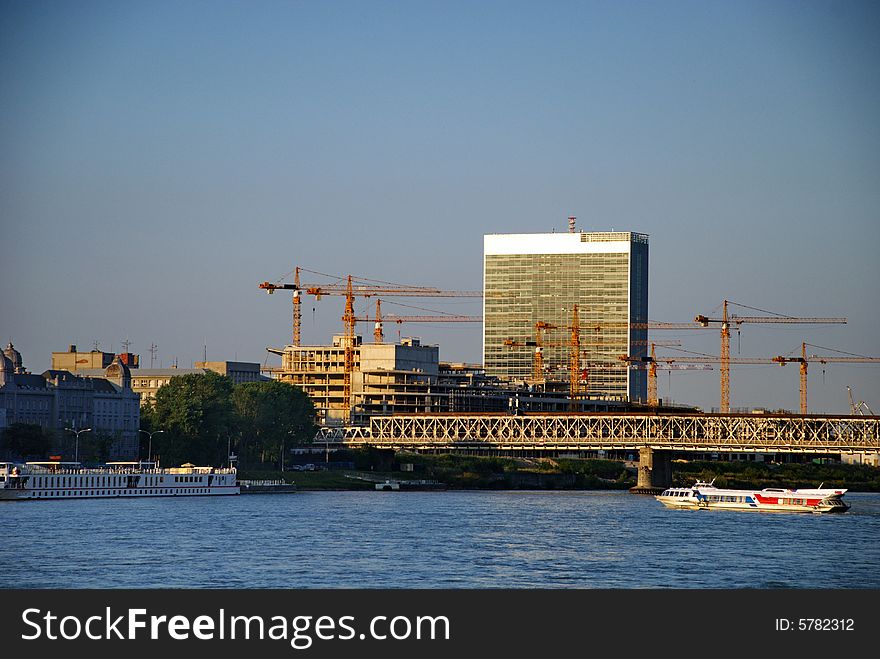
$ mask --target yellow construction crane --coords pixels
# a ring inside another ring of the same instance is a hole
[[[573,314],[572,323],[570,327],[571,334],[570,345],[570,367],[569,371],[570,383],[570,393],[569,408],[571,412],[577,411],[577,402],[581,394],[581,381],[586,379],[586,371],[582,374],[580,366],[580,329],[578,313],[578,306],[576,303],[573,307]]]
[[[684,356],[668,358],[656,358],[654,344],[652,344],[650,356],[642,357],[623,355],[618,358],[639,368],[646,366],[648,370],[648,391],[649,405],[656,406],[660,403],[657,394],[657,364],[665,364],[668,368],[677,364],[690,364],[697,365],[722,364],[726,363],[722,358],[709,355],[701,355],[692,357]],[[728,357],[727,364],[776,364],[776,358],[732,358]],[[729,409],[724,411],[729,412]]]
[[[797,357],[785,356],[777,356],[772,359],[782,365],[792,361],[800,364],[800,384],[799,388],[800,400],[800,413],[804,415],[808,414],[807,395],[807,386],[808,364],[812,362],[824,364],[831,363],[875,363],[880,362],[880,358],[867,357],[848,353],[843,353],[832,348],[825,348],[803,342],[802,345],[801,356]],[[835,351],[850,355],[846,357],[822,356],[813,355],[808,357],[805,350],[808,345],[813,348]]]
[[[535,322],[535,339],[522,342],[511,339],[504,339],[504,345],[511,347],[535,347],[533,362],[533,382],[538,383],[544,383],[543,350],[544,346],[569,347],[569,393],[570,409],[573,411],[577,409],[577,401],[581,393],[581,380],[585,377],[580,368],[580,331],[577,304],[573,308],[572,324],[565,327],[571,330],[571,336],[569,341],[565,343],[558,343],[546,344],[544,340],[544,333],[550,330],[559,328],[558,326],[541,321]]]
[[[354,361],[354,342],[356,317],[354,313],[354,297],[393,296],[438,297],[482,297],[482,292],[474,291],[451,291],[430,287],[423,287],[353,278],[348,275],[344,284],[339,281],[331,284],[321,284],[279,283],[261,282],[258,287],[271,294],[278,290],[294,290],[295,310],[298,310],[296,299],[302,291],[319,299],[325,295],[339,295],[345,297],[345,307],[342,319],[344,326],[343,348],[344,352],[343,381],[343,417],[346,424],[350,420],[351,408],[351,378]],[[299,339],[299,316],[294,312],[294,341]],[[301,269],[297,267],[296,273],[298,276]]]
[[[643,357],[620,356],[620,360],[628,362],[635,368],[647,368],[648,404],[653,407],[657,407],[659,404],[657,381],[658,361],[655,352],[656,345],[674,345],[673,342],[650,343],[650,355]],[[664,366],[659,366],[667,370],[680,369],[703,366],[710,366],[705,362],[695,362],[691,364],[681,365],[670,359],[671,360],[659,360]]]
[[[381,299],[377,297],[376,304],[375,320],[368,317],[359,317],[355,318],[355,322],[370,322],[374,323],[374,344],[382,344],[384,340],[383,324],[386,322],[399,324],[412,322],[425,323],[450,322],[482,322],[482,316],[472,315],[448,314],[420,315],[402,315],[390,314],[383,316],[381,309]]]
[[[740,325],[748,323],[818,324],[846,324],[846,318],[809,317],[792,317],[724,300],[722,318],[714,319],[701,315],[695,316],[695,322],[705,327],[715,323],[720,324],[721,332],[720,363],[720,411],[727,414],[730,410],[730,329],[733,324],[738,330]],[[728,305],[733,305],[772,315],[768,316],[748,316],[728,315]]]
[[[580,325],[578,305],[574,304],[572,310],[572,320],[570,325],[561,326],[541,321],[535,323],[535,340],[527,340],[523,343],[510,339],[504,340],[504,345],[512,347],[534,347],[533,368],[533,382],[537,384],[545,384],[543,353],[544,347],[567,347],[569,351],[568,361],[569,387],[569,401],[570,411],[576,411],[578,407],[578,401],[588,385],[588,370],[581,367],[581,349],[586,346],[607,346],[608,342],[582,342],[581,333],[585,328]],[[546,333],[558,329],[563,329],[570,332],[569,341],[548,343],[545,337]]]
[[[580,367],[581,347],[590,346],[606,346],[610,344],[600,340],[598,334],[605,327],[625,327],[647,329],[706,329],[695,323],[678,323],[649,321],[648,323],[611,323],[583,325],[579,322],[578,306],[574,305],[571,325],[560,326],[542,321],[535,322],[535,341],[528,340],[524,343],[509,339],[504,341],[505,345],[513,347],[534,347],[533,370],[533,382],[540,384],[545,383],[543,356],[543,348],[569,346],[569,385],[572,407],[576,408],[576,400],[588,383],[588,371]],[[558,329],[564,329],[571,332],[569,341],[565,343],[546,343],[545,334]],[[581,339],[581,333],[586,330],[595,331],[597,340],[585,343]],[[681,345],[678,340],[672,341],[658,341],[653,345]],[[643,341],[634,341],[633,344],[645,343]]]
[[[347,295],[347,284],[338,281],[332,284],[300,284],[300,273],[306,271],[302,268],[296,266],[294,283],[273,283],[266,281],[257,286],[272,295],[277,290],[291,290],[293,294],[293,345],[300,345],[301,337],[301,298],[303,293],[315,296],[319,301],[323,295]],[[445,291],[431,287],[423,287],[366,280],[361,280],[365,283],[352,283],[352,295],[358,297],[370,297],[379,295],[394,296],[439,297],[482,297],[482,293],[477,291]],[[352,282],[360,282],[359,278],[352,278]]]

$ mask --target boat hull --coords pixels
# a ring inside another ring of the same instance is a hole
[[[719,489],[710,483],[698,482],[695,486],[688,488],[668,488],[655,498],[667,508],[698,510],[722,510],[797,513],[842,513],[850,509],[849,505],[842,500],[846,489],[796,489],[766,488],[762,490],[743,490]]]
[[[24,465],[12,465],[4,462],[0,467],[0,501],[94,499],[162,497],[213,496],[239,495],[240,491],[235,468],[217,469],[209,467],[191,467],[160,469],[145,469],[134,467],[86,468],[70,466],[56,466],[50,463],[28,463]]]
[[[665,507],[676,509],[703,510],[723,510],[791,513],[843,513],[850,509],[850,505],[817,505],[813,506],[781,504],[770,505],[758,503],[752,504],[746,503],[710,502],[704,503],[671,501],[656,497]]]

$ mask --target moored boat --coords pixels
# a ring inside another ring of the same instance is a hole
[[[713,482],[697,481],[694,486],[687,488],[668,488],[655,497],[666,507],[673,508],[705,510],[709,509],[763,511],[768,512],[796,512],[829,513],[846,512],[851,507],[841,499],[848,490],[827,488],[801,489],[767,488],[760,490],[741,490],[717,488]]]
[[[97,468],[82,467],[78,462],[49,461],[18,463],[0,462],[0,500],[69,499],[135,497],[236,495],[240,493],[235,467],[225,468],[203,467],[188,464],[174,468],[158,468],[151,462],[113,462]]]

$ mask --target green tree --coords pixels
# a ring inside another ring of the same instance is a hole
[[[293,445],[306,443],[314,437],[316,427],[314,422],[315,412],[311,399],[297,386],[274,380],[244,383],[236,385],[231,396],[239,428],[239,459],[246,464],[273,462],[280,462],[281,453]]]
[[[155,402],[142,420],[151,429],[165,431],[153,437],[153,453],[160,456],[165,465],[189,462],[202,465],[219,465],[225,461],[228,442],[235,430],[236,421],[231,400],[233,384],[230,378],[211,372],[201,374],[191,374],[175,377],[157,391]]]
[[[35,458],[46,459],[51,446],[51,437],[37,424],[13,423],[2,432],[3,449],[10,457],[14,456],[22,458]]]
[[[79,441],[79,458],[81,462],[89,462],[102,464],[108,462],[111,448],[114,442],[115,437],[105,433],[93,432],[82,434]]]

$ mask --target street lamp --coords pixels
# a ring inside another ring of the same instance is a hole
[[[65,428],[66,431],[69,431],[74,433],[76,437],[75,442],[75,462],[78,462],[78,438],[81,433],[88,432],[92,430],[91,428],[82,429],[80,430],[76,430],[72,428]]]
[[[152,462],[151,456],[152,438],[154,434],[164,433],[164,430],[148,431],[143,430],[139,429],[138,432],[148,434],[149,439],[148,452],[148,462]]]

